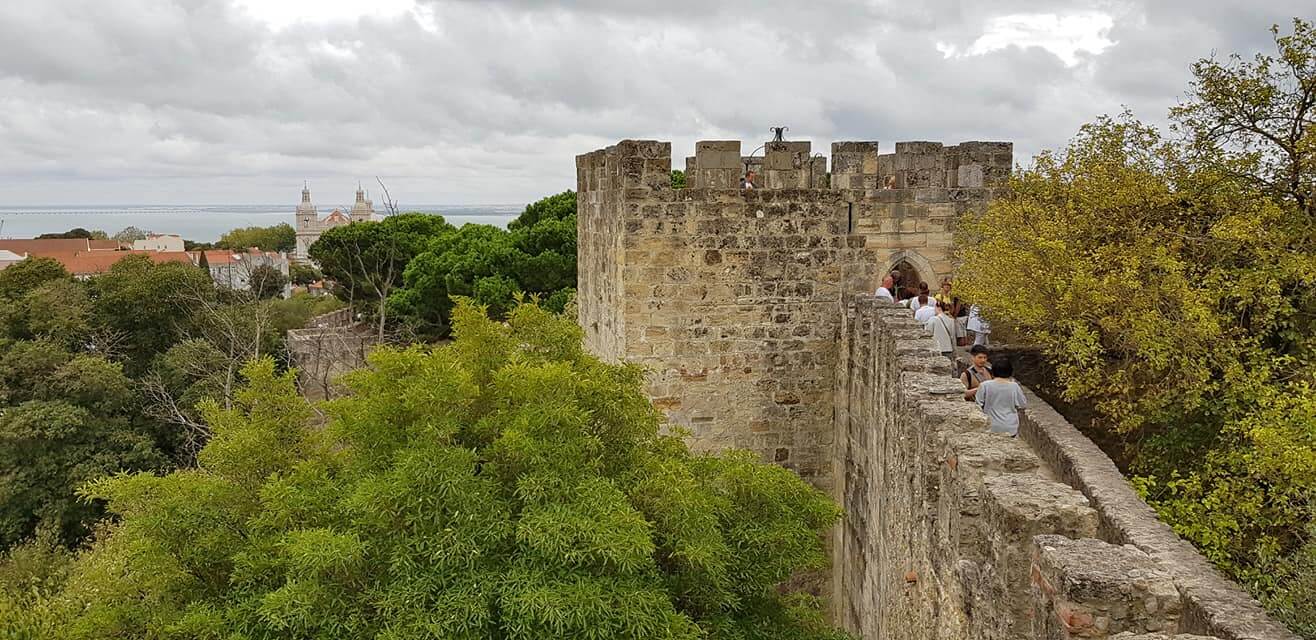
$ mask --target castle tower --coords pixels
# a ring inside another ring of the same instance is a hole
[[[831,146],[832,172],[808,141],[768,141],[761,159],[743,157],[740,140],[697,141],[686,189],[671,188],[671,146],[668,142],[628,140],[577,157],[578,311],[587,349],[606,360],[638,363],[648,370],[646,391],[670,424],[684,429],[695,450],[745,449],[792,469],[821,489],[833,489],[833,377],[840,358],[835,341],[849,293],[874,291],[880,276],[897,266],[933,287],[952,271],[953,221],[971,211],[980,211],[1003,190],[1012,163],[1012,145],[1001,142],[967,142],[953,146],[924,142],[900,142],[885,156],[874,141],[840,141]],[[740,178],[755,164],[762,170],[752,190],[741,189]]]
[[[356,199],[351,211],[350,216],[352,222],[360,222],[373,220],[373,205],[372,201],[366,198],[365,193],[359,183],[356,195]]]

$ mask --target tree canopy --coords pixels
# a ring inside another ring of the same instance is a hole
[[[418,213],[405,213],[388,217],[380,222],[357,223],[336,227],[327,231],[310,247],[309,256],[319,264],[323,274],[335,283],[335,294],[348,303],[370,309],[373,313],[379,335],[383,337],[388,321],[388,298],[393,291],[402,285],[404,271],[411,260],[424,251],[430,241],[455,230],[441,216]]]
[[[259,227],[255,226],[233,229],[223,235],[214,245],[220,248],[235,251],[245,251],[250,248],[258,248],[265,251],[280,252],[294,252],[296,241],[296,232],[290,224],[281,223],[267,227]]]
[[[266,263],[253,267],[248,275],[248,281],[252,294],[258,299],[268,299],[281,297],[286,286],[290,283],[290,278],[274,267]]]
[[[1010,195],[959,226],[962,264],[955,287],[995,317],[1046,350],[1067,399],[1096,402],[1096,426],[1127,449],[1138,484],[1163,518],[1294,627],[1316,638],[1316,610],[1294,606],[1295,599],[1316,580],[1312,523],[1316,518],[1316,390],[1316,219],[1312,203],[1312,168],[1316,158],[1316,33],[1310,23],[1296,21],[1292,35],[1276,35],[1277,55],[1199,61],[1188,100],[1171,112],[1176,135],[1169,137],[1127,114],[1087,124],[1061,153],[1044,153],[1012,178]]]
[[[35,537],[48,545],[78,546],[103,514],[103,502],[79,499],[75,493],[80,486],[102,476],[131,471],[159,471],[178,464],[188,465],[209,433],[196,406],[204,398],[214,398],[227,407],[236,391],[239,366],[255,356],[281,355],[284,332],[339,304],[335,299],[258,300],[229,293],[223,301],[206,272],[186,265],[154,263],[144,257],[130,256],[106,273],[83,282],[74,279],[54,260],[32,257],[0,271],[0,552]]]
[[[38,235],[36,239],[92,239],[103,240],[108,239],[108,235],[103,230],[89,230],[78,227],[65,232],[55,233],[47,233]]]
[[[128,226],[111,236],[115,241],[130,243],[137,240],[145,239],[151,232],[134,226]]]
[[[810,598],[782,594],[778,587],[795,573],[825,565],[823,534],[839,517],[838,507],[790,472],[740,453],[695,456],[678,437],[659,433],[659,416],[642,392],[641,370],[602,363],[584,352],[575,322],[529,305],[513,309],[504,325],[468,303],[454,310],[454,343],[436,348],[381,349],[371,355],[370,368],[348,375],[349,396],[329,402],[326,428],[308,427],[311,409],[268,359],[245,368],[247,384],[227,411],[212,403],[204,409],[215,433],[194,470],[106,478],[87,487],[87,495],[107,500],[117,520],[71,568],[63,588],[34,605],[53,612],[46,636],[73,639],[115,637],[408,638],[837,639]]]
[[[403,287],[391,294],[390,305],[396,316],[422,336],[439,339],[447,334],[454,296],[470,297],[484,305],[494,317],[503,317],[522,295],[538,296],[546,308],[561,311],[574,291],[576,280],[576,193],[568,191],[531,203],[518,218],[509,222],[507,231],[488,225],[468,225],[430,240],[427,250],[407,265]]]

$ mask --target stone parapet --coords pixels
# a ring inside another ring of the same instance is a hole
[[[1296,640],[1296,636],[1266,614],[1260,605],[1237,585],[1225,578],[1199,553],[1156,516],[1155,512],[1140,498],[1109,458],[1092,442],[1052,408],[1030,391],[1026,391],[1030,408],[1021,419],[1020,435],[1062,480],[1088,497],[1099,514],[1099,537],[1114,544],[1131,545],[1153,558],[1172,575],[1183,599],[1183,631],[1224,638]]]
[[[1195,634],[1228,639],[1296,640],[1235,585],[1223,580],[1143,504],[1103,453],[1031,393],[1018,439],[991,433],[976,406],[962,400],[945,359],[930,356],[930,338],[909,317],[908,311],[863,294],[843,299],[834,393],[834,494],[848,513],[833,537],[833,616],[861,638],[899,637],[912,639],[1103,638],[1121,634]]]

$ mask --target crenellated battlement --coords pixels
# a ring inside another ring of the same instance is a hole
[[[813,150],[810,141],[766,141],[746,157],[741,140],[710,140],[696,142],[694,155],[685,157],[687,188],[740,189],[749,171],[755,172],[754,189],[817,189],[863,191],[930,188],[996,188],[1005,186],[1013,164],[1012,142],[967,141],[950,147],[938,142],[919,141],[895,142],[893,153],[880,153],[879,141],[842,141],[831,143],[829,171],[827,156]],[[618,144],[577,157],[578,181],[582,191],[647,187],[656,190],[670,189],[671,143],[647,140],[625,140]]]

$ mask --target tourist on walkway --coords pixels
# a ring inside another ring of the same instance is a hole
[[[928,283],[924,282],[919,282],[919,292],[910,296],[908,300],[905,300],[905,307],[909,307],[912,311],[919,311],[919,309],[932,306],[937,303],[937,299],[933,297],[928,290]]]
[[[988,360],[989,352],[987,348],[978,344],[970,348],[970,366],[961,374],[960,379],[966,389],[964,395],[965,400],[971,401],[975,400],[976,392],[981,383],[992,378],[992,370]]]
[[[938,301],[949,305],[953,303],[955,299],[952,294],[952,284],[950,278],[942,279],[939,290],[935,297]],[[952,308],[952,316],[954,310]]]
[[[881,285],[876,291],[875,296],[879,299],[885,300],[889,302],[895,302],[895,299],[893,291],[895,286],[894,279],[890,276],[884,277]]]
[[[942,355],[953,361],[954,355],[956,326],[953,318],[947,312],[946,305],[938,303],[933,306],[920,309],[919,314],[929,309],[933,310],[933,315],[924,321],[924,327],[931,331],[938,350]]]
[[[1000,359],[992,364],[992,378],[981,382],[977,388],[975,396],[976,402],[991,421],[991,432],[1017,436],[1019,422],[1018,411],[1026,407],[1026,399],[1019,384],[1012,379],[1013,373],[1012,363],[1007,359]]]
[[[974,336],[973,345],[987,347],[990,343],[990,334],[991,332],[990,323],[981,316],[978,305],[973,305],[970,309],[966,324],[966,329]]]
[[[753,190],[755,186],[754,182],[756,178],[756,172],[750,169],[746,174],[743,180],[742,189],[749,190]]]
[[[909,306],[914,310],[914,317],[916,321],[925,324],[937,314],[939,304],[925,293],[922,293],[911,299]]]

